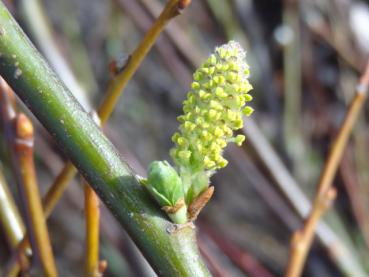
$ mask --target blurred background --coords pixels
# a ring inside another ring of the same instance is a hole
[[[237,39],[247,50],[247,59],[250,65],[254,113],[251,120],[246,120],[243,131],[247,138],[242,148],[231,145],[226,149],[226,156],[231,163],[212,178],[215,194],[198,219],[198,234],[200,248],[214,276],[282,276],[287,264],[291,234],[302,225],[301,217],[307,213],[329,148],[354,94],[358,78],[369,56],[369,6],[367,1],[339,0],[282,1],[272,0],[192,0],[191,5],[179,16],[172,20],[127,87],[105,131],[129,164],[139,175],[144,175],[148,164],[154,160],[170,160],[171,137],[179,125],[175,118],[182,113],[182,102],[185,98],[195,69],[203,62],[216,46]],[[166,2],[158,0],[58,0],[8,0],[4,2],[28,35],[87,111],[94,109],[102,99],[111,74],[109,64],[115,60],[123,64],[138,44]],[[354,131],[334,182],[339,196],[319,227],[303,276],[367,276],[369,272],[369,154],[368,105],[366,104]],[[60,276],[81,276],[83,271],[84,243],[83,191],[79,177],[70,186],[48,222],[49,229]],[[109,212],[102,206],[101,227],[101,257],[109,262],[105,276],[155,276],[136,248]],[[37,172],[42,192],[46,191],[60,170],[65,159],[42,126],[34,119],[37,130],[36,145]],[[0,137],[0,158],[4,173],[11,188],[15,187],[4,140]],[[6,262],[9,252],[3,233],[0,228],[0,266]],[[15,199],[20,200],[14,190]]]

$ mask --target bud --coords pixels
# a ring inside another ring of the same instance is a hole
[[[187,210],[184,199],[184,193],[181,179],[178,175],[175,169],[166,161],[155,161],[150,164],[148,172],[148,179],[145,181],[143,183],[152,196],[173,221],[175,223],[185,223],[187,220]]]
[[[179,200],[184,198],[181,180],[176,171],[167,161],[155,161],[150,164],[149,169],[147,183],[147,188],[158,203],[162,206],[175,206]]]

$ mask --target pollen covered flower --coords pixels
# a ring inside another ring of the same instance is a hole
[[[171,156],[181,172],[191,172],[191,175],[198,172],[207,172],[208,177],[216,170],[225,167],[228,162],[222,155],[225,148],[228,142],[233,142],[240,146],[245,138],[243,135],[234,136],[234,131],[242,128],[243,124],[242,115],[250,115],[253,111],[252,107],[246,106],[247,102],[252,101],[252,97],[249,93],[252,87],[248,80],[249,72],[249,68],[245,60],[246,53],[237,42],[232,41],[215,49],[215,53],[211,55],[207,60],[193,75],[194,80],[183,107],[184,114],[178,117],[180,124],[179,131],[174,134],[172,138],[175,146],[171,151]]]

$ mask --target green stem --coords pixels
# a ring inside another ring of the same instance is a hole
[[[168,213],[168,215],[172,221],[173,222],[177,224],[183,224],[187,222],[188,221],[187,212],[187,207],[188,206],[184,205],[174,213]]]
[[[102,133],[97,126],[58,79],[35,49],[2,3],[0,1],[0,73],[7,81],[17,94],[56,140],[59,145],[85,178],[92,186],[102,200],[130,235],[159,275],[174,276],[209,276],[209,272],[200,257],[196,243],[194,230],[188,226],[170,234],[168,231],[172,225],[158,208],[139,184],[131,171],[110,142]]]

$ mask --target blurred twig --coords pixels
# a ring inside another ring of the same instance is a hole
[[[253,174],[249,174],[247,177],[249,184],[253,186],[256,192],[261,196],[272,212],[276,214],[282,222],[286,225],[288,229],[293,230],[299,226],[300,222],[299,218],[290,207],[288,203],[283,198],[273,186],[273,185],[264,175],[261,171],[256,165],[254,161],[249,158],[245,151],[239,151],[238,147],[234,145],[229,145],[226,151],[231,156],[234,166],[238,167],[240,172],[253,172]],[[250,128],[248,122],[246,128]]]
[[[14,201],[0,167],[0,221],[5,231],[9,244],[12,248],[16,247],[19,242],[24,236],[24,226],[20,215]],[[13,110],[12,104],[9,98],[11,92],[5,81],[1,79],[0,82],[0,112],[2,113],[2,117],[5,121],[7,117],[9,117],[9,113],[14,113],[14,108]],[[4,125],[8,125],[4,121]]]
[[[21,218],[12,196],[8,188],[7,184],[3,175],[0,170],[0,218],[1,226],[5,229],[5,233],[8,240],[9,244],[12,248],[16,247],[19,242],[24,236],[24,226]]]
[[[103,104],[98,108],[98,113],[103,125],[107,121],[117,102],[120,95],[144,58],[152,47],[158,37],[170,20],[180,13],[180,11],[188,5],[192,1],[178,0],[170,0],[160,15],[149,30],[139,45],[131,55],[123,71],[117,75],[110,81]]]
[[[52,31],[46,15],[40,0],[20,0],[20,11],[24,14],[23,18],[25,21],[27,27],[31,33],[37,44],[58,75],[64,82],[81,104],[87,111],[91,109],[89,100],[88,100],[86,91],[79,83],[68,64],[62,55],[53,37]]]
[[[283,57],[283,81],[284,94],[283,98],[284,102],[283,127],[283,133],[284,145],[293,162],[293,170],[299,178],[305,177],[309,171],[305,160],[306,146],[301,127],[301,97],[302,93],[301,72],[301,43],[300,20],[300,4],[299,0],[285,0],[283,7],[283,25],[280,29],[284,38]]]
[[[216,244],[220,248],[224,254],[228,256],[230,260],[240,268],[244,273],[251,276],[264,277],[272,277],[275,276],[271,273],[251,255],[245,251],[240,249],[240,248],[233,244],[224,237],[220,236],[216,231],[209,227],[204,224],[201,224],[201,230],[205,232]]]
[[[281,125],[281,116],[280,118],[281,107],[278,97],[278,92],[273,74],[273,67],[272,63],[273,59],[268,47],[269,47],[264,35],[263,25],[259,15],[255,8],[256,3],[251,0],[234,0],[234,12],[239,16],[241,24],[250,40],[251,55],[248,56],[248,60],[253,57],[255,61],[251,65],[252,71],[260,71],[253,74],[252,78],[257,82],[260,87],[260,92],[263,98],[262,101],[266,104],[268,109],[273,115],[278,125]],[[283,129],[278,126],[277,129]],[[255,76],[260,78],[255,78]]]
[[[214,277],[228,277],[231,275],[223,268],[222,268],[218,261],[211,251],[204,242],[200,239],[199,238],[198,241],[199,248],[202,255],[206,260],[208,265],[211,272]]]
[[[179,61],[178,56],[175,49],[170,42],[167,37],[163,35],[156,42],[156,49],[160,54],[163,60],[168,67],[171,73],[175,73],[174,76],[177,80],[182,86],[187,87],[191,80],[191,75],[183,63]],[[153,20],[144,10],[137,1],[123,0],[115,0],[119,8],[129,11],[129,15],[141,31],[146,31],[153,24]],[[186,52],[192,52],[191,50]]]
[[[359,195],[361,199],[361,204],[365,209],[365,214],[369,213],[368,212],[369,203],[367,195],[369,195],[369,174],[368,170],[369,166],[368,155],[369,152],[368,145],[369,132],[368,131],[367,124],[364,117],[361,120],[361,126],[360,131],[355,129],[354,144],[354,159],[353,161],[355,165],[356,173],[356,179],[358,187],[357,187]],[[369,221],[369,217],[364,216],[366,217],[362,220]],[[369,232],[368,234],[362,234],[369,237]],[[363,223],[363,225],[369,225],[368,223]]]
[[[0,99],[2,113],[3,125],[4,130],[9,144],[13,144],[14,140],[13,141],[14,131],[12,127],[17,115],[15,108],[15,96],[13,92],[6,82],[1,78],[0,81],[1,86]],[[29,268],[29,264],[27,259],[24,254],[24,250],[29,250],[30,245],[28,240],[27,233],[25,233],[18,242],[16,246],[17,249],[13,251],[13,255],[9,261],[8,265],[5,268],[6,275],[12,276],[16,276],[21,268],[23,272]],[[18,250],[21,249],[22,251]],[[19,268],[18,263],[20,266]]]
[[[232,20],[234,16],[233,11],[231,5],[231,1],[225,1],[207,0],[206,2],[210,10],[223,28],[227,38],[230,39],[234,39],[238,41],[241,45],[247,49],[249,49],[250,44],[248,39],[245,34],[241,31],[242,29],[239,24],[238,20]]]
[[[353,163],[353,159],[349,156],[349,151],[345,151],[339,170],[346,188],[347,194],[350,200],[350,205],[351,203],[353,213],[363,236],[367,248],[369,249],[369,215],[366,209],[362,198],[367,196],[362,195],[358,186],[358,182],[357,177],[354,170]]]
[[[354,99],[352,101],[336,139],[333,144],[319,181],[316,195],[313,206],[303,228],[295,233],[291,243],[291,248],[290,259],[286,275],[290,277],[300,276],[306,257],[311,245],[317,223],[329,206],[334,197],[335,193],[334,189],[332,187],[332,182],[340,162],[350,134],[366,97],[369,83],[369,62],[365,71],[361,77],[358,85]]]
[[[1,206],[3,208],[1,218],[7,232],[13,229],[14,235],[7,234],[12,237],[11,244],[13,251],[17,246],[20,241],[24,238],[25,232],[23,224],[14,203],[12,208],[12,202],[11,195],[6,186],[5,180],[2,175],[2,185],[4,199]],[[16,117],[16,103],[15,96],[12,90],[4,80],[0,76],[0,103],[3,131],[10,147],[12,146],[14,141],[13,136],[13,124]],[[10,276],[16,276],[21,269],[25,273],[29,268],[30,264],[24,252],[13,257],[12,261],[18,261],[17,265],[13,268],[5,267],[4,271]],[[31,252],[28,245],[28,252]],[[10,150],[10,154],[12,154]]]
[[[0,170],[0,224],[4,229],[6,238],[7,238],[12,250],[16,248],[19,242],[23,239],[25,231],[23,230],[25,229],[21,218],[17,208],[15,205],[14,200],[9,190],[4,177]],[[19,257],[20,261],[19,264],[21,265],[23,272],[29,266],[27,262],[26,257],[22,255],[23,256]],[[21,269],[17,266],[14,270],[14,272],[9,272],[9,275],[14,276]]]
[[[311,204],[306,196],[302,191],[299,186],[290,174],[277,154],[263,135],[253,120],[249,118],[245,118],[245,126],[243,130],[254,149],[264,165],[270,173],[276,184],[300,216],[304,218],[307,216],[311,208]],[[350,245],[339,237],[327,224],[322,221],[317,225],[316,232],[318,237],[341,269],[348,274],[353,274],[356,276],[367,276],[359,263],[355,254],[352,250]]]
[[[201,60],[206,57],[207,53],[203,53],[197,46],[197,51],[188,51],[194,48],[193,42],[183,28],[177,22],[173,22],[165,29],[164,33],[167,34],[172,43],[173,43],[193,66],[198,66]],[[157,0],[140,0],[150,13],[153,17],[157,17],[162,9],[162,4]]]

